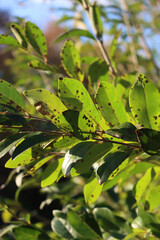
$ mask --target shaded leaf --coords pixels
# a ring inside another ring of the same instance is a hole
[[[88,77],[92,84],[95,83],[99,82],[98,81],[102,82],[100,81],[108,81],[109,67],[104,60],[100,59],[99,59],[95,61],[89,66],[88,73]]]
[[[109,126],[113,127],[119,124],[126,122],[126,113],[122,102],[116,90],[112,84],[108,83],[103,81],[103,82],[100,83],[96,96],[96,102],[101,113],[103,117],[109,125]]]
[[[150,81],[142,74],[140,75],[139,75],[138,79],[133,86],[130,91],[129,100],[130,107],[133,115],[137,123],[141,125],[141,127],[151,128],[157,130],[159,130],[158,129],[160,125],[160,94],[158,90],[154,84]]]
[[[122,139],[126,141],[131,141],[135,142],[139,141],[137,139],[136,128],[133,124],[129,122],[124,122],[126,123],[123,123],[118,126],[111,129],[109,129],[105,132],[109,135],[113,136],[113,137]]]
[[[102,189],[102,185],[99,185],[99,184],[95,175],[96,174],[93,174],[86,184],[84,188],[84,194],[85,202],[89,205],[94,202],[98,199],[101,193]]]
[[[47,135],[43,133],[40,133],[36,132],[34,133],[28,134],[24,139],[15,149],[12,155],[12,158],[13,160],[29,148],[30,148],[36,145],[37,144],[39,144],[47,141],[54,138],[54,136]]]
[[[8,35],[2,35],[4,34],[0,35],[0,44],[5,45],[7,45],[17,47],[21,47],[21,46],[18,41],[14,38]]]
[[[62,175],[61,168],[64,158],[61,158],[52,163],[47,166],[47,167],[44,171],[41,178],[41,187],[45,187],[50,185],[52,184],[59,179],[60,176]]]
[[[78,51],[73,42],[69,40],[67,40],[64,45],[61,52],[61,60],[63,67],[68,75],[71,77],[78,79],[81,81],[83,81],[84,75],[81,69],[81,65],[80,56]]]
[[[28,42],[27,44],[27,40],[23,33],[23,29],[19,25],[15,23],[11,23],[10,27],[11,29],[11,30],[20,44],[21,44],[23,48],[27,48]]]
[[[150,155],[160,155],[160,132],[155,130],[144,128],[137,130],[138,137],[140,141],[142,147],[144,151],[145,152],[149,154]]]
[[[101,239],[101,236],[96,233],[87,223],[87,222],[84,221],[77,213],[70,209],[68,211],[68,218],[69,222],[74,229],[82,236],[88,239],[97,239],[95,240]]]
[[[79,29],[72,29],[67,32],[63,34],[54,41],[54,43],[56,43],[69,37],[77,36],[78,37],[86,37],[90,39],[95,40],[94,36],[88,31],[87,30]]]
[[[118,149],[118,146],[117,148],[113,150],[114,151],[109,153],[104,157],[103,162],[99,168],[98,166],[97,173],[97,174],[99,178],[99,183],[101,184],[105,182],[110,176],[112,174],[114,176],[118,173],[119,169],[118,167],[122,164],[125,159],[131,154],[132,150],[124,149]]]
[[[17,228],[14,228],[13,233],[14,231],[14,234],[15,238],[16,236],[16,240],[33,240],[37,239],[37,240],[39,239],[44,240],[48,240],[50,239],[47,235],[43,233],[39,230],[36,229],[23,226]]]
[[[0,158],[2,157],[14,147],[26,134],[27,133],[18,133],[16,134],[8,137],[0,143]]]
[[[38,53],[45,58],[47,54],[47,49],[46,40],[44,35],[40,29],[33,23],[29,22],[27,22],[25,28],[25,33],[28,40],[31,45],[37,53]]]
[[[64,161],[62,165],[62,171],[66,174],[70,171],[73,166],[77,171],[79,173],[83,173],[89,171],[90,168],[94,162],[95,162],[102,157],[112,148],[112,144],[110,143],[103,143],[91,142],[87,141],[89,142],[82,142],[77,144],[68,151],[65,156]]]

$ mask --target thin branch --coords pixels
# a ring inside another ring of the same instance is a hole
[[[124,145],[129,147],[141,149],[142,151],[142,148],[140,146],[132,144],[121,142],[116,141],[108,140],[104,138],[101,139],[97,138],[93,138],[94,140],[99,141],[108,142],[117,144]]]
[[[128,7],[125,0],[121,0],[122,10],[123,10],[122,12],[124,20],[124,21],[126,28],[129,41],[129,46],[132,58],[132,60],[136,71],[138,68],[138,61],[137,57],[134,43],[131,31],[131,28],[128,16]]]
[[[103,43],[102,39],[98,38],[94,28],[92,24],[92,22],[89,15],[89,6],[87,5],[85,0],[82,0],[83,6],[84,9],[87,14],[88,17],[91,23],[95,37],[95,39],[100,50],[102,54],[104,59],[109,67],[111,72],[114,76],[115,78],[117,75],[117,73],[114,68],[112,64],[109,56],[106,49],[105,48],[103,44]]]

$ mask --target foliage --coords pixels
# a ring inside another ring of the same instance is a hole
[[[66,73],[61,72],[60,67],[48,65],[47,58],[47,46],[45,37],[41,30],[33,23],[27,21],[24,27],[14,22],[10,26],[14,36],[0,35],[0,44],[11,46],[30,56],[28,66],[46,75],[50,72],[55,72],[59,75],[57,91],[49,91],[40,87],[24,91],[21,95],[9,82],[0,79],[0,130],[3,139],[0,144],[0,154],[1,158],[9,152],[10,157],[5,164],[6,168],[17,169],[17,175],[15,181],[18,187],[15,195],[16,203],[10,203],[6,197],[1,199],[2,222],[9,223],[0,232],[2,239],[82,239],[124,239],[155,239],[160,237],[159,195],[160,147],[160,92],[156,85],[142,73],[134,72],[129,72],[123,75],[116,65],[114,54],[118,45],[117,39],[122,32],[115,33],[109,55],[104,46],[103,39],[104,26],[101,19],[105,9],[85,0],[78,3],[88,15],[93,27],[93,34],[83,29],[72,29],[58,38],[55,43],[70,37],[84,36],[97,44],[102,53],[104,60],[96,56],[83,56],[72,39],[68,39],[64,44],[61,51],[61,63]],[[17,204],[22,192],[27,189],[40,187],[40,183],[46,198],[40,205],[41,210],[55,199],[59,199],[61,206],[53,211],[54,216],[51,222],[40,218],[35,222],[33,214],[23,210],[22,206]],[[10,174],[7,181],[2,188],[6,187],[12,181],[16,173],[14,169]]]

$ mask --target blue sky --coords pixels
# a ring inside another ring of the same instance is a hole
[[[9,11],[9,13],[13,16],[24,17],[28,20],[33,22],[43,29],[46,26],[47,22],[52,21],[57,19],[57,11],[55,11],[55,8],[60,7],[68,7],[72,3],[68,0],[20,0],[0,0],[0,9]]]

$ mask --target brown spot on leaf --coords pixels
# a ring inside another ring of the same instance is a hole
[[[35,106],[37,111],[38,111],[43,115],[49,115],[51,114],[47,111],[46,106],[43,102],[39,102],[34,105]]]

